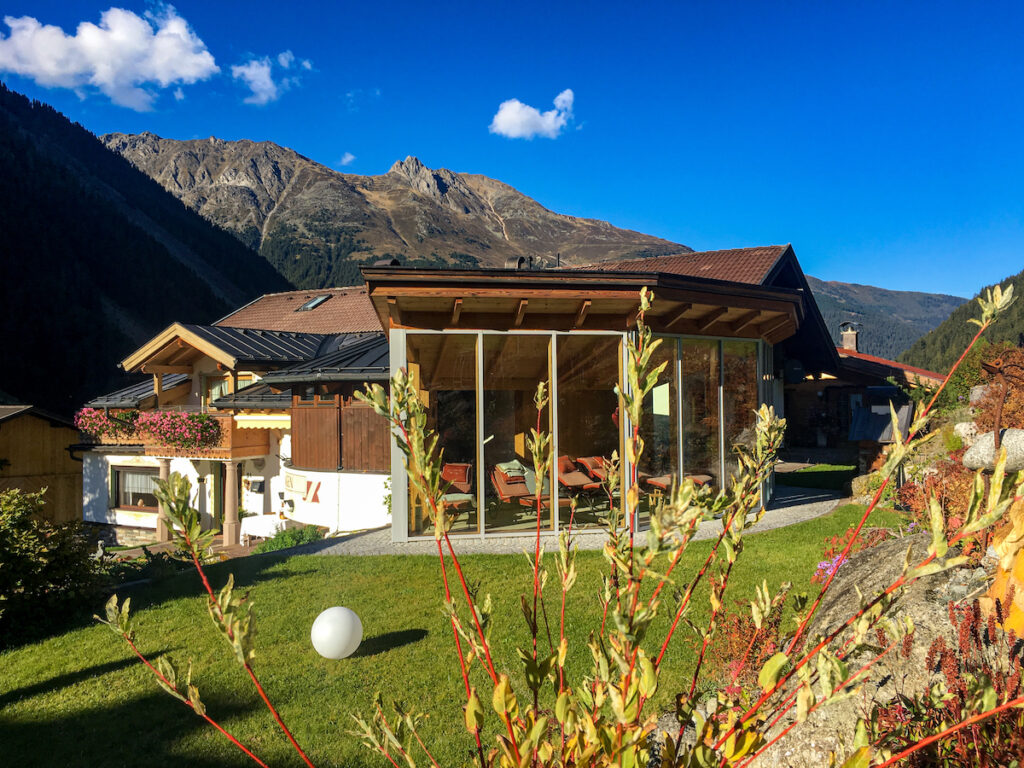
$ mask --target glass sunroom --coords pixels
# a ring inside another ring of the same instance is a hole
[[[602,481],[613,453],[624,456],[623,441],[631,426],[613,389],[625,388],[626,340],[634,332],[640,287],[649,286],[656,297],[648,322],[662,341],[654,360],[668,364],[657,386],[648,396],[641,430],[647,445],[637,471],[641,523],[676,476],[717,487],[736,470],[734,446],[752,442],[754,409],[771,396],[772,345],[795,332],[803,313],[798,292],[667,276],[616,274],[614,283],[580,271],[527,272],[492,270],[418,272],[384,267],[364,270],[370,294],[388,332],[392,373],[404,367],[418,391],[443,450],[443,478],[448,482],[445,506],[454,519],[452,535],[482,536],[528,534],[537,526],[536,491],[541,490],[540,528],[552,533],[569,524],[570,500],[576,498],[573,528],[597,526],[612,506],[619,508],[631,471],[621,462],[619,489],[611,496]],[[433,535],[424,503],[410,488],[397,446],[392,451],[392,537],[398,541]],[[547,477],[535,477],[526,437],[537,427],[552,434],[553,465]],[[538,417],[534,397],[539,381],[548,385],[549,405]]]

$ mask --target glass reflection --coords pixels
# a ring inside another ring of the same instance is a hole
[[[719,341],[683,339],[682,344],[683,391],[682,396],[683,465],[683,473],[698,482],[718,486],[720,473],[719,395]]]
[[[478,520],[475,461],[477,440],[476,420],[476,336],[463,334],[408,334],[407,339],[407,366],[409,375],[427,409],[427,427],[437,432],[439,449],[443,450],[442,476],[448,483],[444,500],[447,512],[456,516],[450,531],[454,533],[478,532]],[[409,516],[409,535],[431,534],[432,526],[425,503],[410,483]]]
[[[757,382],[757,343],[750,341],[725,341],[723,345],[723,399],[725,462],[726,480],[738,471],[735,446],[740,445],[751,448],[754,444],[755,411],[758,405]]]
[[[550,335],[534,335],[484,334],[483,339],[483,386],[482,403],[484,426],[484,443],[486,531],[534,530],[537,524],[536,493],[537,486],[532,456],[526,441],[531,429],[537,428],[537,413],[534,400],[538,382],[547,382],[550,394]],[[553,525],[550,507],[550,477],[544,477],[541,487],[542,499],[541,528],[550,529]],[[551,405],[542,414],[541,431],[550,432]]]

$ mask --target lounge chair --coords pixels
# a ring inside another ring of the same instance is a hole
[[[441,475],[442,479],[447,482],[446,492],[443,498],[445,505],[454,509],[458,509],[473,502],[475,497],[472,493],[472,463],[447,463],[442,466]]]
[[[600,483],[578,469],[574,461],[567,454],[558,458],[557,467],[559,484],[569,491],[577,493],[589,493],[601,489]]]

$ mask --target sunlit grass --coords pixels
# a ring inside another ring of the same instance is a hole
[[[372,557],[249,557],[209,568],[211,579],[218,587],[232,571],[238,584],[250,588],[257,616],[256,670],[289,726],[319,766],[384,766],[347,733],[353,712],[369,714],[375,691],[430,714],[423,731],[443,766],[467,764],[470,740],[462,724],[462,684],[452,648],[450,626],[441,612],[442,593],[436,557],[395,555]],[[106,766],[160,764],[175,759],[189,766],[246,765],[246,759],[184,706],[159,690],[148,672],[133,660],[128,649],[105,627],[88,625],[0,654],[0,753],[4,764],[19,766]],[[152,657],[169,652],[182,666],[192,657],[196,680],[211,715],[274,766],[299,764],[210,621],[196,576],[189,572],[152,587],[130,590],[141,650]],[[763,578],[772,586],[791,580],[795,591],[808,589],[826,537],[844,532],[864,510],[852,504],[813,521],[751,536],[731,581],[730,599],[746,601]],[[469,555],[462,558],[467,574],[481,593],[491,592],[495,606],[491,638],[497,665],[511,673],[523,691],[515,649],[529,642],[518,599],[530,586],[529,566],[523,556]],[[591,657],[585,641],[601,620],[596,597],[606,562],[598,551],[579,554],[580,578],[567,603],[567,625],[571,640],[570,667],[577,682]],[[322,660],[312,649],[308,635],[314,616],[331,605],[345,605],[358,612],[364,624],[364,644],[356,657],[341,661]],[[692,672],[691,633],[683,626],[670,647],[655,707],[666,708]],[[691,546],[677,573],[692,573],[708,552],[710,541]],[[548,616],[557,643],[557,593],[554,572],[548,586]],[[651,634],[663,639],[674,601],[670,594]],[[701,592],[687,617],[699,623],[707,616],[706,593]],[[870,524],[892,525],[892,513],[877,513]]]

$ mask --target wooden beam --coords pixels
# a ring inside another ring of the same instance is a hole
[[[729,311],[727,307],[719,307],[700,317],[697,321],[697,326],[698,332],[702,332],[706,330],[715,322]]]
[[[587,300],[582,301],[574,319],[573,328],[580,328],[585,320],[591,304],[591,300],[587,299]]]
[[[155,393],[156,407],[160,409],[161,397],[163,391],[162,384],[162,375],[159,373],[153,373],[154,393]]]
[[[528,299],[521,299],[516,310],[514,322],[514,327],[520,327],[526,314],[528,303]]]
[[[752,310],[744,314],[730,325],[730,330],[734,333],[739,333],[757,320],[761,313],[759,310]]]
[[[155,374],[192,373],[192,366],[188,365],[171,365],[149,364],[144,364],[141,368],[142,373]]]
[[[462,311],[462,307],[463,299],[461,298],[454,299],[451,320],[452,326],[457,325]]]
[[[766,321],[757,327],[757,334],[762,337],[767,337],[788,324],[792,320],[787,316],[775,318]]]
[[[663,322],[663,327],[668,328],[676,324],[682,320],[687,312],[692,309],[692,303],[682,303],[674,314],[667,321]]]
[[[387,299],[389,318],[390,324],[392,327],[401,325],[401,312],[397,302],[397,298],[392,297]]]

